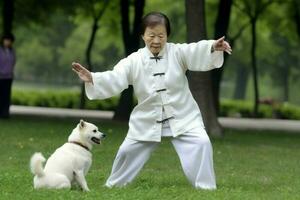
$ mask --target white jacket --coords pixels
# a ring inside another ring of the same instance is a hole
[[[161,141],[161,137],[162,121],[168,120],[173,136],[174,137],[188,132],[192,132],[196,134],[201,134],[201,131],[205,131],[204,126],[199,108],[190,91],[185,73],[187,69],[193,71],[207,71],[212,69],[221,67],[223,63],[223,51],[217,51],[211,54],[211,46],[215,40],[203,40],[196,43],[184,44],[179,44],[167,43],[159,54],[160,59],[154,59],[154,57],[147,47],[142,48],[123,59],[116,65],[112,71],[92,73],[93,83],[85,83],[86,94],[89,99],[104,99],[118,94],[128,87],[129,85],[133,85],[134,90],[138,103],[132,112],[130,118],[127,138],[142,141]]]

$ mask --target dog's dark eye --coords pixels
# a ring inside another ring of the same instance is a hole
[[[95,133],[98,131],[94,130],[92,131]]]

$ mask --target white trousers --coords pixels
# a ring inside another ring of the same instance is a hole
[[[202,134],[198,136],[193,136],[186,134],[188,135],[181,135],[177,137],[171,137],[171,141],[179,157],[184,172],[189,181],[195,188],[206,189],[216,189],[216,184],[213,163],[213,156],[211,143],[207,134]],[[156,148],[159,143],[157,142],[146,142],[133,140],[126,138],[120,147],[113,164],[112,171],[105,185],[108,187],[116,186],[121,187],[126,185],[132,181],[139,173],[150,156],[151,152]]]

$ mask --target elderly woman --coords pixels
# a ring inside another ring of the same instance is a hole
[[[134,86],[134,92],[139,102],[132,112],[130,117],[128,134],[119,149],[113,164],[112,171],[106,183],[106,187],[123,186],[129,183],[135,178],[149,158],[151,153],[157,146],[163,137],[170,137],[173,145],[180,159],[183,170],[190,183],[196,188],[207,189],[216,189],[216,184],[213,163],[212,147],[204,126],[199,108],[190,91],[187,78],[185,74],[186,70],[199,71],[206,71],[221,67],[223,60],[223,51],[231,53],[231,46],[224,41],[224,37],[217,40],[200,41],[196,43],[186,44],[179,44],[167,43],[167,39],[170,33],[170,26],[169,19],[164,14],[157,12],[151,12],[142,19],[141,36],[145,43],[145,47],[123,59],[111,71],[92,73],[77,63],[73,63],[73,69],[85,83],[86,94],[89,99],[104,99],[118,94],[130,85]]]

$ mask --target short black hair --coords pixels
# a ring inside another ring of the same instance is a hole
[[[140,30],[141,35],[144,35],[145,31],[147,27],[153,27],[160,24],[166,25],[165,26],[167,32],[167,36],[169,36],[171,32],[170,22],[167,16],[164,14],[160,12],[151,12],[147,14],[142,18],[141,28],[141,32]]]
[[[11,33],[5,33],[2,37],[2,41],[4,41],[4,39],[8,39],[12,41],[13,43],[15,39],[15,38],[13,34]]]

